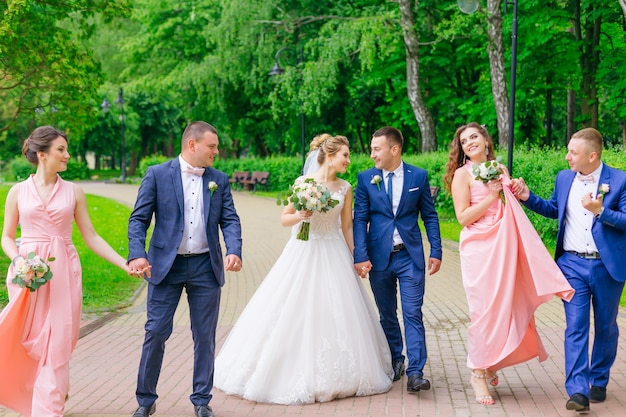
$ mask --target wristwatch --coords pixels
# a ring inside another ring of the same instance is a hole
[[[600,217],[604,211],[604,207],[602,206],[598,212],[594,214],[594,216],[596,219],[600,218]]]

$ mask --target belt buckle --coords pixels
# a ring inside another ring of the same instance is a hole
[[[404,249],[405,249],[405,245],[402,243],[395,245],[392,248],[392,249],[391,253],[395,253],[400,251]]]

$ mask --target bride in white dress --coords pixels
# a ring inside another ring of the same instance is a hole
[[[324,134],[316,137],[310,146],[319,163],[311,176],[327,187],[339,204],[325,213],[296,211],[290,203],[281,214],[282,226],[293,226],[292,235],[280,256],[243,311],[216,358],[214,385],[226,393],[236,395],[252,401],[283,404],[301,404],[329,401],[336,398],[371,395],[388,391],[392,383],[393,373],[389,348],[371,301],[353,267],[352,206],[352,192],[350,183],[336,177],[336,173],[345,173],[349,160],[348,140],[344,137]],[[310,221],[309,241],[297,240],[296,234],[303,219]]]

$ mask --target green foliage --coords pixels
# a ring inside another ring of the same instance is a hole
[[[58,174],[64,179],[70,181],[79,180],[84,180],[89,179],[90,173],[87,164],[83,162],[79,161],[75,159],[69,159],[67,166],[67,170]]]
[[[166,162],[172,158],[160,155],[152,155],[142,159],[139,165],[139,168],[137,174],[140,176],[144,176],[148,168],[148,167],[162,163]]]
[[[35,173],[36,167],[34,166],[23,157],[18,157],[10,161],[8,165],[8,176],[7,180],[12,181],[21,181],[27,178],[30,174]]]

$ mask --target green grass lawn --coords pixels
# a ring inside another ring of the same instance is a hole
[[[83,271],[83,293],[84,311],[92,312],[112,310],[126,303],[131,297],[142,281],[128,276],[125,272],[105,261],[93,253],[85,244],[75,224],[74,226],[73,240],[80,258]],[[127,253],[127,232],[128,218],[132,209],[124,205],[102,197],[87,195],[87,200],[90,216],[96,230],[115,250],[126,259]],[[9,186],[0,185],[0,219],[4,220],[4,206]],[[0,285],[0,306],[4,306],[8,300],[5,285]],[[11,261],[3,255],[0,259],[0,270],[6,271]]]

